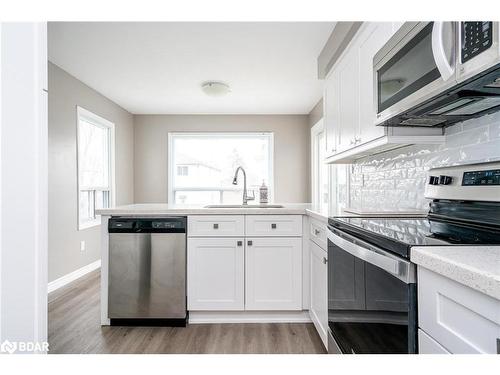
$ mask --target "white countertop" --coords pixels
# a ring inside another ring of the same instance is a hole
[[[442,275],[497,299],[500,300],[500,246],[429,246],[427,247],[412,247],[411,257],[411,261],[418,265]]]
[[[164,204],[161,203],[157,204],[134,204],[118,206],[111,208],[96,210],[96,214],[110,216],[119,215],[135,216],[180,215],[215,215],[220,214],[224,215],[265,214],[293,214],[308,215],[325,223],[327,222],[328,216],[326,213],[322,213],[309,203],[275,203],[285,206],[282,208],[206,208],[201,205],[182,205]]]

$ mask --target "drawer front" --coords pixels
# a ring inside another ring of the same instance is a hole
[[[188,231],[187,233],[188,237],[219,237],[244,236],[244,215],[198,215],[196,216],[188,216]]]
[[[419,354],[450,354],[448,351],[432,338],[419,328],[418,332]]]
[[[265,237],[270,236],[302,236],[302,215],[246,215],[246,236],[261,236]]]
[[[419,327],[450,352],[455,354],[478,353],[486,353],[493,354],[497,353],[497,340],[500,336],[500,301],[419,266],[418,271],[418,295]]]
[[[324,250],[328,249],[327,248],[327,235],[326,231],[327,229],[326,224],[324,224],[314,219],[310,219],[309,230],[310,239],[313,241]]]

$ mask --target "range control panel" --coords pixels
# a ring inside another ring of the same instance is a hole
[[[493,40],[493,34],[492,30],[493,26],[493,22],[486,21],[472,22],[461,22],[461,62],[464,63],[492,46]]]
[[[500,162],[487,162],[489,163],[474,164],[436,168],[428,170],[428,177],[425,192],[425,197],[431,199],[458,200],[500,202]]]
[[[496,185],[500,185],[500,169],[493,169],[495,170],[475,171],[470,171],[464,172],[462,180],[462,186],[476,186],[474,185],[483,186]]]

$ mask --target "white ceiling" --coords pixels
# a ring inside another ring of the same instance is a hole
[[[309,22],[271,23],[177,23],[173,22],[153,23],[72,22],[68,23],[49,23],[49,60],[133,114],[306,114],[322,96],[322,81],[317,79],[317,58],[334,27],[334,23]],[[231,85],[232,91],[228,96],[215,98],[206,96],[200,89],[200,84],[208,80],[221,80]]]

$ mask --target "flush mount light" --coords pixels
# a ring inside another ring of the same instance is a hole
[[[201,87],[204,93],[208,95],[209,96],[217,97],[219,96],[223,96],[231,92],[230,86],[223,82],[217,81],[208,81],[203,83],[202,83]]]

